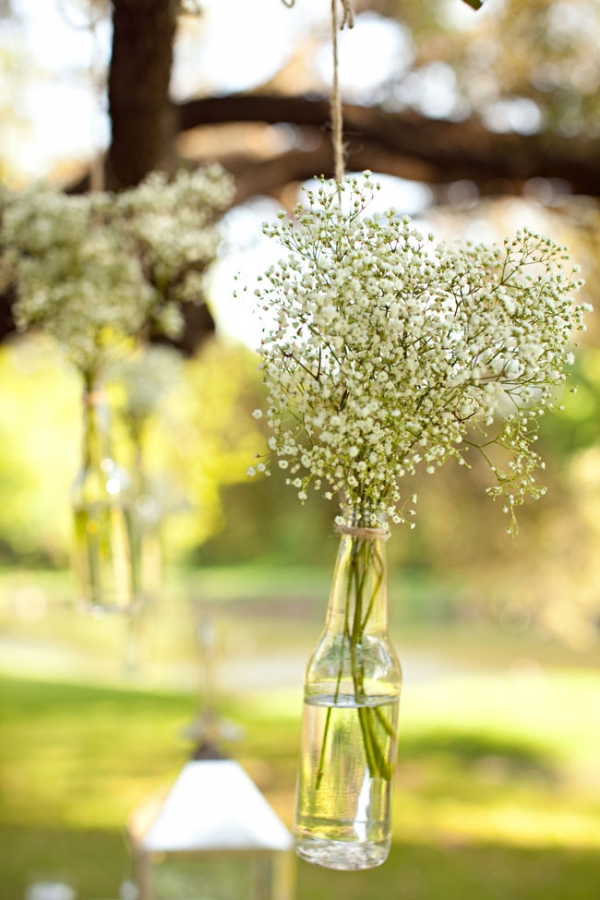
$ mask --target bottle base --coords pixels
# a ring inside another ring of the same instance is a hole
[[[370,842],[361,842],[326,840],[304,836],[296,836],[296,852],[298,856],[309,863],[332,869],[349,871],[353,871],[377,867],[384,863],[388,856],[390,847],[390,841]]]

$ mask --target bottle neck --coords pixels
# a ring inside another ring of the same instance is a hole
[[[385,545],[388,535],[385,530],[359,527],[349,528],[342,526],[340,545],[334,573],[326,624],[326,630],[343,634],[350,638],[359,639],[365,634],[379,634],[387,632],[387,578]]]
[[[145,447],[146,419],[141,417],[136,417],[130,416],[128,422],[129,427],[128,430],[131,444],[133,448],[133,456],[131,474],[133,488],[136,496],[140,496],[147,493],[148,490],[145,466],[145,457],[144,453]]]
[[[84,391],[83,398],[83,459],[84,467],[102,467],[103,461],[111,458],[111,453],[109,431],[109,414],[105,396],[102,390],[96,385],[92,385]]]

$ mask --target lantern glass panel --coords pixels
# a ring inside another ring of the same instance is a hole
[[[201,855],[202,857],[166,855],[152,863],[152,900],[241,900],[276,900],[274,863],[272,854],[224,854]]]

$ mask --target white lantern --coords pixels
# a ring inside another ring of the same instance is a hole
[[[187,763],[164,801],[141,807],[130,820],[129,830],[136,856],[136,872],[140,890],[140,900],[293,900],[293,882],[292,837],[264,797],[238,763],[230,760],[202,760]]]

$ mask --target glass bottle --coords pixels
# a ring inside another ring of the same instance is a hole
[[[145,471],[143,452],[142,429],[130,428],[130,435],[135,453],[132,470],[131,490],[130,543],[133,605],[129,623],[125,652],[125,670],[132,674],[140,668],[142,655],[142,633],[151,625],[156,626],[156,616],[159,596],[162,584],[162,511],[158,498],[154,495],[151,483]]]
[[[132,530],[131,541],[133,590],[140,606],[146,609],[155,607],[162,584],[162,539],[161,528],[163,517],[163,511],[151,481],[146,472],[144,456],[144,422],[137,422],[129,427],[130,436],[134,451],[132,474]]]
[[[83,465],[72,487],[72,500],[74,512],[74,559],[77,578],[78,602],[81,607],[98,616],[113,612],[130,612],[132,600],[130,485],[128,475],[112,460],[109,438],[109,420],[107,404],[101,388],[95,383],[88,383],[83,396]]]
[[[391,842],[391,793],[397,746],[397,720],[402,677],[400,665],[387,632],[385,540],[390,536],[386,529],[363,527],[360,517],[354,516],[354,527],[340,526],[341,540],[334,574],[325,629],[309,661],[305,677],[301,751],[296,800],[295,836],[297,854],[307,861],[333,869],[354,870],[376,867],[386,860]]]

